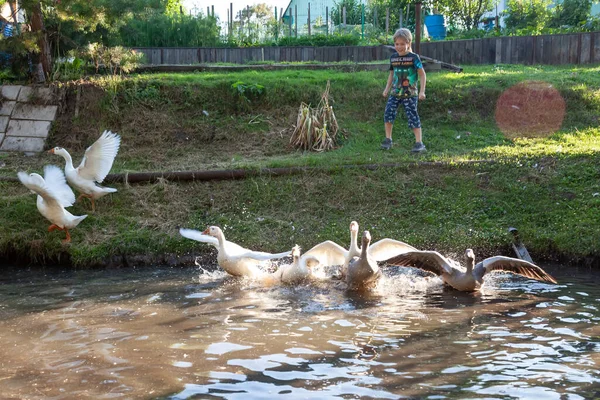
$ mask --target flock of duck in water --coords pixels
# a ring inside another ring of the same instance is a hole
[[[538,266],[525,260],[502,256],[494,256],[475,264],[475,256],[471,249],[466,250],[466,269],[435,251],[421,251],[406,243],[388,237],[371,244],[371,233],[366,230],[362,233],[361,247],[358,243],[359,223],[352,221],[350,225],[350,247],[347,249],[330,240],[319,243],[303,254],[297,245],[290,251],[275,254],[247,249],[226,239],[221,229],[212,225],[202,232],[191,229],[179,229],[183,237],[212,245],[218,250],[217,261],[219,266],[230,275],[259,279],[273,283],[296,284],[314,279],[313,270],[317,267],[338,267],[336,277],[346,282],[348,289],[357,291],[374,289],[383,274],[378,264],[417,268],[440,277],[444,283],[460,291],[477,291],[483,284],[485,274],[495,271],[503,271],[550,283],[558,283],[555,279]],[[44,176],[34,173],[18,172],[18,178],[23,184],[37,195],[37,207],[40,213],[51,222],[48,231],[63,230],[66,234],[65,244],[71,241],[69,230],[75,228],[88,215],[76,216],[65,209],[84,197],[89,198],[94,212],[95,200],[118,190],[100,185],[109,173],[119,149],[121,139],[119,135],[105,130],[98,140],[87,149],[79,166],[75,168],[70,154],[60,146],[48,151],[65,159],[64,173],[58,166],[50,165],[44,166]],[[271,260],[283,258],[292,255],[293,263],[282,265],[273,272],[267,271]],[[73,191],[69,185],[73,186],[80,194],[76,201]]]

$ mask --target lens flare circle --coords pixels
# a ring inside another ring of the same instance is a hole
[[[513,86],[504,91],[498,99],[495,112],[495,118],[498,126],[505,136],[512,139],[519,137],[531,138],[548,136],[558,131],[562,124],[565,114],[565,102],[559,91],[550,84],[542,81],[524,81]]]

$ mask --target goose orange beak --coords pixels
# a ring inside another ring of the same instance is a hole
[[[202,234],[206,235],[210,234],[209,233],[210,228],[206,228],[202,233]]]
[[[49,152],[47,153],[54,154],[54,148],[53,148],[47,151]]]

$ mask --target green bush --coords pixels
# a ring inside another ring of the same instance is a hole
[[[526,1],[518,0],[509,0],[506,9],[503,13],[505,17],[504,21],[506,28],[509,32],[517,32],[524,29],[532,34],[540,34],[551,16],[551,12],[548,8],[552,0],[530,0]]]
[[[562,3],[557,3],[548,24],[549,27],[558,28],[565,26],[570,27],[574,27],[584,25],[591,15],[591,7],[592,3],[591,0],[563,0]]]

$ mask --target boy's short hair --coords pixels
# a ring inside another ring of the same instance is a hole
[[[405,28],[400,28],[394,33],[393,38],[394,43],[396,39],[401,38],[405,39],[410,45],[412,42],[412,34],[409,29]]]

